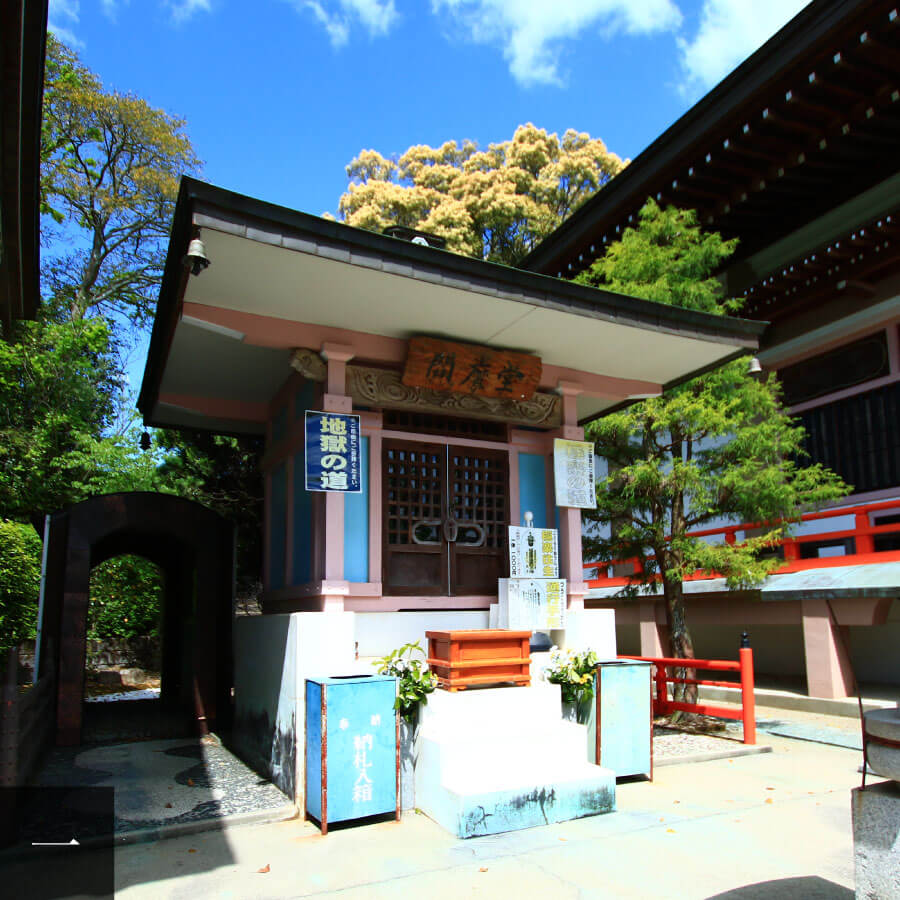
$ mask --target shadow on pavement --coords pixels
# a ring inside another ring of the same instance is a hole
[[[756,883],[711,896],[706,900],[852,900],[855,895],[853,890],[818,876],[801,876]]]

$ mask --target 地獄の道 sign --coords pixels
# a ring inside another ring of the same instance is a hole
[[[559,574],[558,549],[558,534],[555,529],[509,526],[509,537],[510,578],[557,578]]]
[[[574,441],[555,438],[554,443],[554,463],[555,497],[556,505],[561,507],[596,508],[596,501],[594,467],[594,445],[590,442]]]
[[[352,493],[359,493],[362,489],[360,416],[312,411],[305,411],[305,454],[306,462],[305,485],[307,491],[326,491]]]

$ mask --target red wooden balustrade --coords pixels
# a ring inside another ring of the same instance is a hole
[[[809,522],[849,516],[854,516],[854,527],[792,537],[780,543],[784,554],[784,564],[772,573],[781,574],[818,568],[900,561],[900,550],[875,551],[875,536],[900,533],[900,523],[877,525],[871,524],[871,513],[895,509],[900,515],[900,501],[894,500],[826,510],[802,515],[802,522]],[[631,564],[636,574],[640,572],[640,560],[634,559],[584,563],[584,570],[597,570],[594,578],[586,579],[589,587],[625,586],[633,581],[633,576],[610,576],[609,572],[612,566]],[[801,545],[836,541],[853,539],[855,552],[841,556],[801,558]],[[713,537],[721,535],[726,543],[733,544],[738,541],[737,533],[762,527],[759,523],[743,523],[689,532],[692,537]],[[699,571],[689,576],[685,580],[698,580],[718,577],[718,573]]]
[[[648,662],[652,664],[655,689],[653,700],[653,716],[668,715],[676,711],[680,711],[743,721],[743,743],[752,745],[756,744],[756,734],[753,657],[751,648],[742,646],[739,651],[739,661],[691,659],[664,657],[646,657],[620,654],[619,658]],[[691,684],[700,686],[741,687],[741,708],[736,709],[700,702],[692,703],[670,700],[668,694],[668,684]],[[738,672],[740,681],[725,681],[669,676],[667,671],[671,668],[723,672]]]

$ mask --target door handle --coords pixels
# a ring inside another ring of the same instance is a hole
[[[458,524],[455,519],[450,518],[444,520],[442,524],[444,539],[449,543],[453,543],[457,540],[458,532]]]
[[[412,523],[410,527],[410,535],[413,543],[418,545],[435,546],[439,546],[442,542],[438,540],[423,539],[417,536],[417,530],[421,527],[429,528],[442,525],[441,520],[427,519],[422,519]]]

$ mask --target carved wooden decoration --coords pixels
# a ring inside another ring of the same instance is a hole
[[[545,428],[555,428],[561,425],[561,398],[554,394],[534,392],[528,400],[513,396],[487,397],[463,391],[434,390],[405,384],[399,372],[371,367],[348,365],[346,371],[346,389],[356,406],[426,412]],[[304,377],[322,383],[326,377],[327,366],[317,351],[298,347],[292,354],[290,365]]]
[[[537,393],[529,400],[490,398],[464,393],[433,390],[405,385],[397,372],[375,368],[347,365],[347,392],[352,398],[354,406],[421,411],[467,418],[485,419],[535,427],[554,428],[561,426],[561,398],[553,394]]]
[[[528,354],[509,351],[500,351],[481,346],[425,337],[414,337],[410,341],[402,382],[408,387],[429,389],[435,391],[450,391],[474,396],[512,400],[531,400],[539,384],[542,371],[541,358]]]
[[[291,366],[304,377],[312,381],[321,382],[326,380],[327,367],[320,354],[310,349],[300,348],[293,351],[291,359]]]

